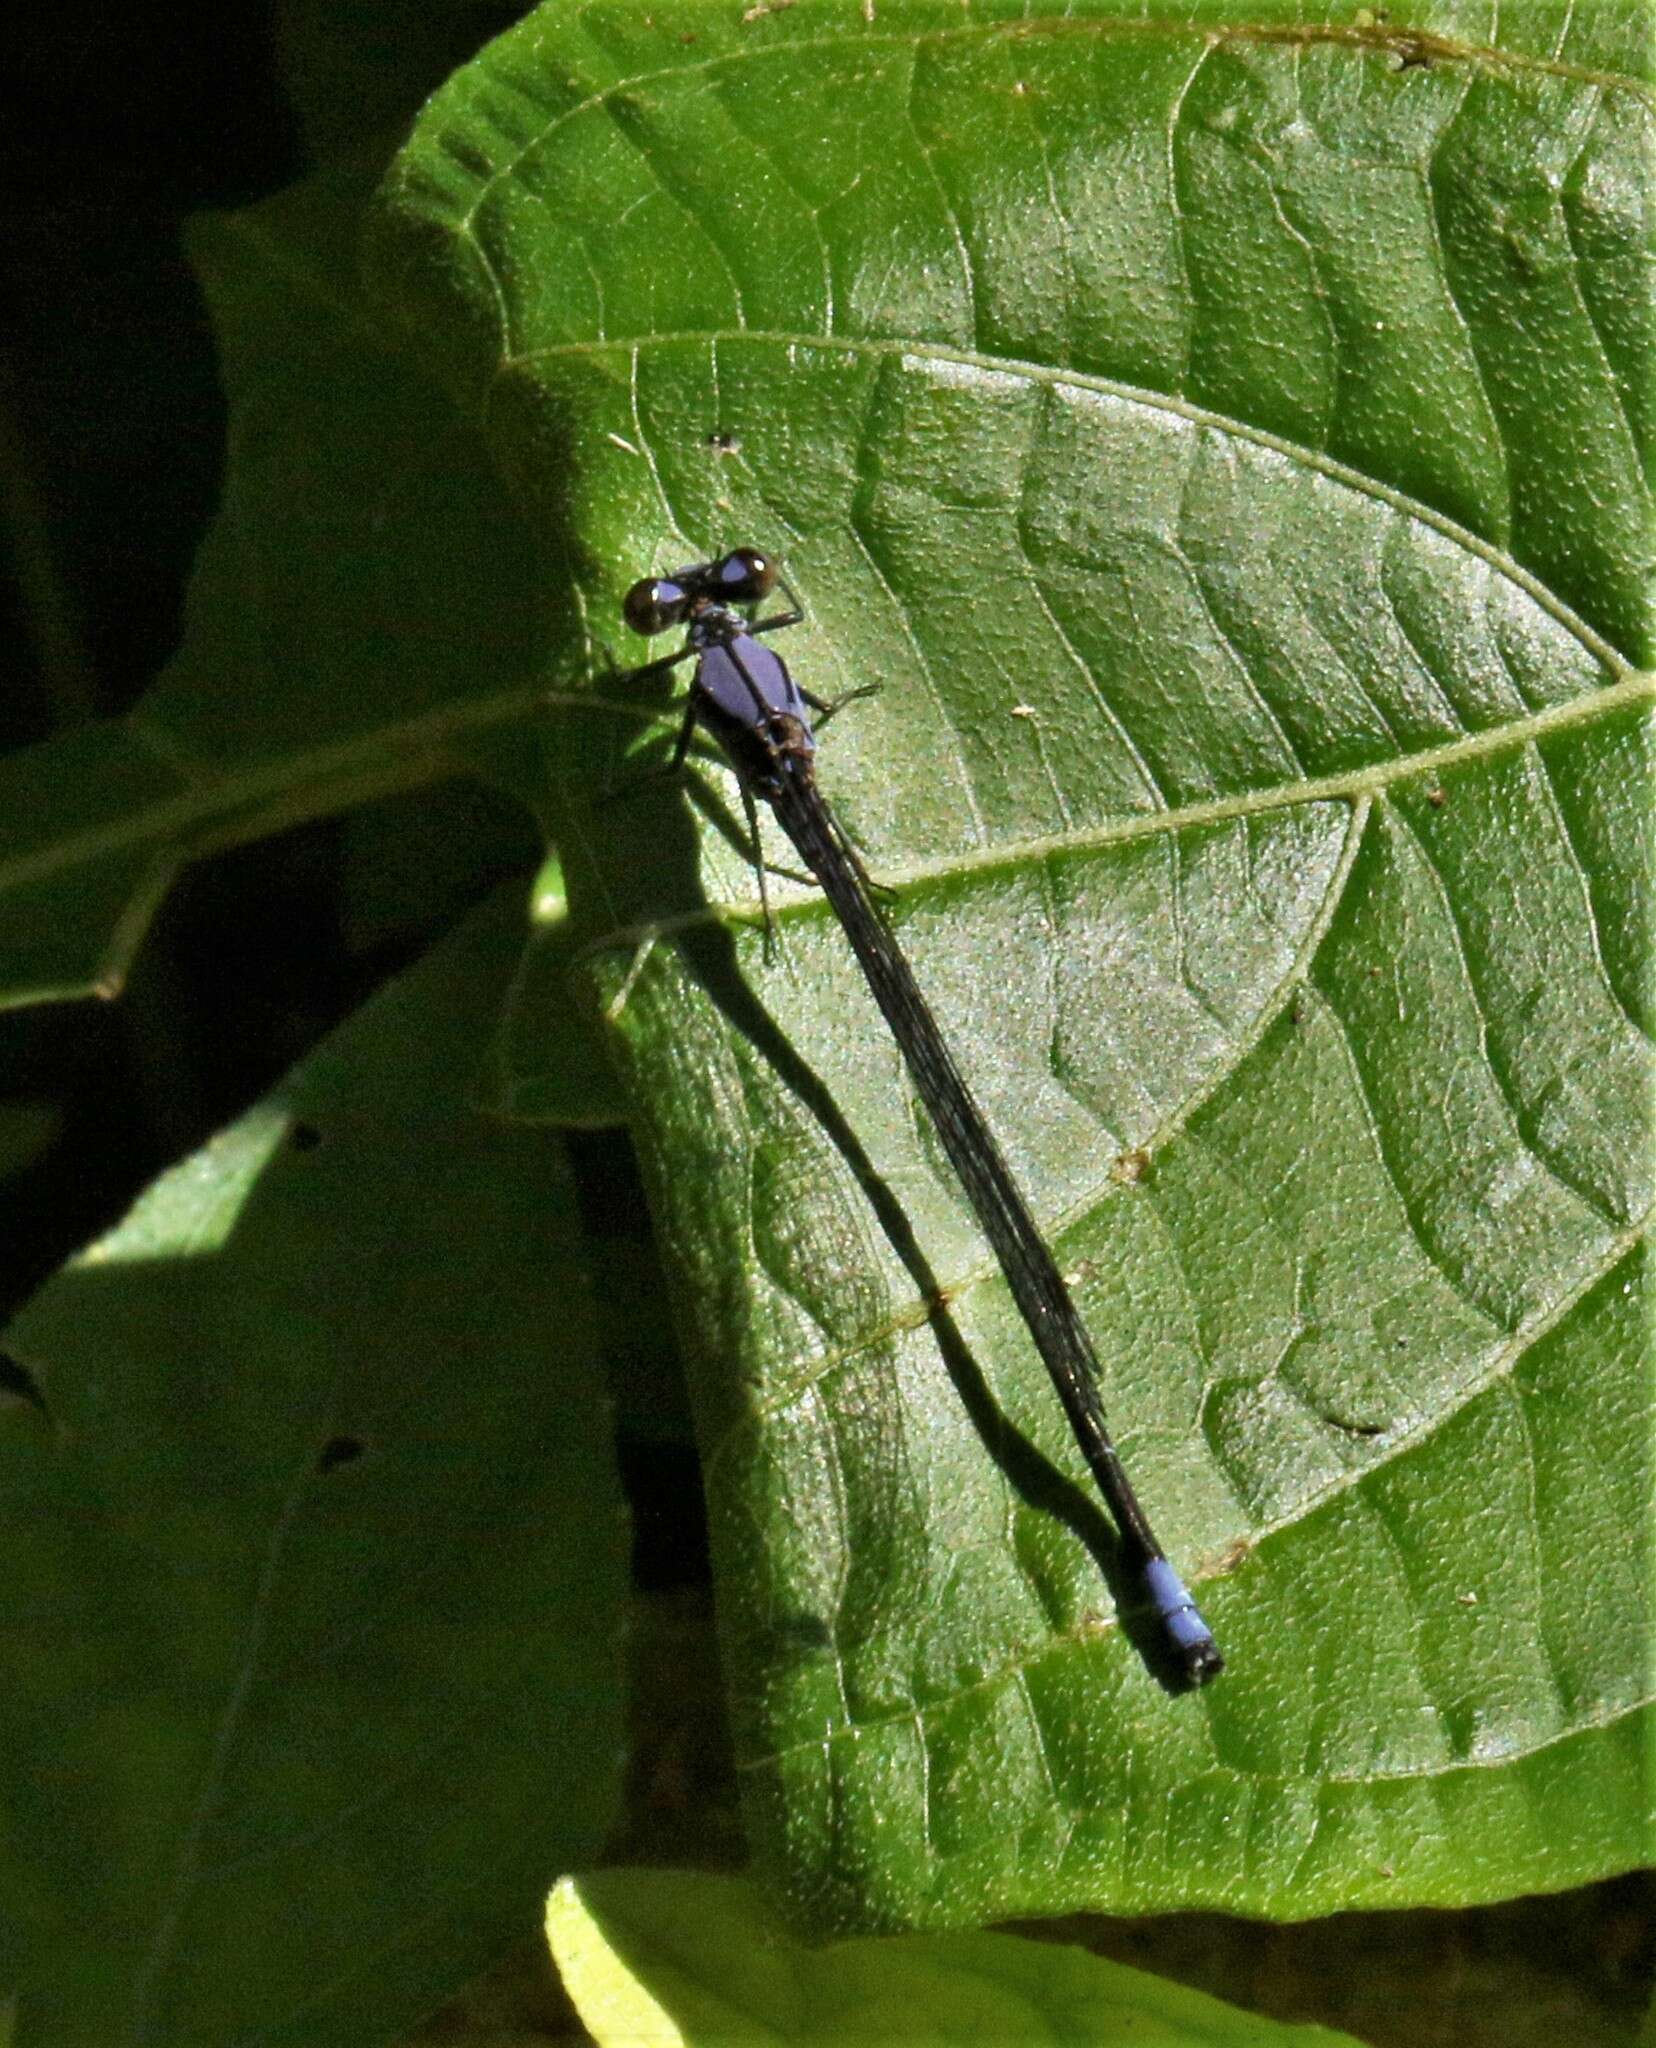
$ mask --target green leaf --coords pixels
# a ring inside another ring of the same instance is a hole
[[[625,1870],[560,1881],[547,1902],[547,1937],[569,1993],[599,2048],[629,2048],[646,2041],[668,2048],[712,2043],[899,2042],[906,2048],[953,2043],[1158,2044],[1158,2048],[1357,2048],[1351,2036],[1321,2027],[1281,2025],[1134,1969],[1066,1947],[991,1933],[852,1940],[814,1948],[792,1938],[751,1882],[665,1871]]]
[[[17,2043],[359,2043],[395,2036],[519,1934],[556,1861],[594,1854],[618,1796],[619,1628],[627,1555],[582,1263],[572,1189],[558,1148],[479,1117],[470,1084],[520,944],[518,892],[510,890],[351,1022],[243,1119],[155,1184],[126,1221],[56,1277],[13,1324],[6,1341],[39,1392],[0,1411],[4,1547],[0,1911],[22,1987]]]
[[[825,910],[790,899],[777,963],[763,962],[728,781],[710,769],[695,813],[672,795],[593,803],[621,775],[613,722],[564,716],[555,747],[557,833],[596,1001],[610,1017],[693,1352],[730,1684],[758,1854],[819,1926],[954,1925],[1006,1914],[1203,1903],[1287,1918],[1357,1905],[1460,1902],[1569,1884],[1640,1861],[1649,1665],[1640,1235],[1650,1200],[1647,495],[1646,30],[1633,8],[1502,14],[1453,5],[1375,12],[1069,11],[821,0],[785,10],[546,6],[469,65],[427,107],[384,192],[374,270],[549,531],[566,532],[599,636],[631,578],[749,540],[782,551],[811,616],[785,643],[795,674],[821,694],[882,683],[824,742],[821,780],[899,906],[901,941],[1054,1240],[1107,1360],[1106,1407],[1166,1543],[1197,1581],[1231,1669],[1201,1697],[1165,1698],[1143,1669],[1090,1554],[1083,1470],[998,1276]]]
[[[186,861],[315,817],[460,777],[489,783],[534,807],[548,628],[536,541],[493,477],[479,437],[399,351],[355,278],[361,209],[373,180],[359,170],[331,170],[253,209],[195,222],[190,241],[218,335],[231,428],[226,497],[196,564],[183,648],[132,714],[59,736],[0,763],[0,1006],[119,989],[156,908]],[[404,872],[427,867],[406,828],[378,834],[400,848]]]

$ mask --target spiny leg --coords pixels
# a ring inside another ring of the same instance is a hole
[[[802,687],[800,693],[810,708],[818,714],[814,728],[819,731],[843,708],[854,701],[879,694],[883,687],[881,683],[871,683],[851,689],[833,700],[824,700]]]
[[[617,679],[620,683],[630,685],[669,671],[683,661],[696,657],[700,651],[695,646],[687,646],[672,655],[659,658],[649,663],[626,672]]]
[[[809,889],[819,889],[821,885],[815,876],[807,872],[766,860],[763,864],[765,872]]]
[[[895,901],[899,893],[893,886],[880,881],[871,875],[854,843],[846,832],[836,813],[825,805],[834,839],[865,888],[874,896],[890,901]]]
[[[685,700],[685,709],[670,762],[664,766],[627,777],[624,781],[610,785],[604,794],[608,797],[627,797],[659,783],[676,780],[680,775],[692,741],[698,720],[698,706],[695,692],[693,688]]]
[[[763,953],[766,964],[770,965],[774,957],[774,924],[770,907],[757,809],[753,793],[745,778],[737,776],[751,841],[752,861],[756,876],[761,904],[763,927]]]
[[[694,686],[687,695],[685,713],[676,739],[673,753],[666,772],[670,776],[675,777],[681,772],[691,744],[698,719],[699,707]]]

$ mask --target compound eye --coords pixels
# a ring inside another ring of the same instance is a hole
[[[623,615],[628,626],[643,636],[652,637],[669,630],[681,621],[687,601],[686,593],[677,583],[664,579],[647,578],[641,580],[630,589],[623,602]]]
[[[721,598],[730,603],[754,603],[770,593],[777,581],[777,570],[769,558],[756,549],[743,547],[734,550],[721,560],[718,569],[718,581]]]

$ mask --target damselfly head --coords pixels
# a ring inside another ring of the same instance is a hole
[[[778,573],[773,562],[760,551],[749,547],[734,549],[710,567],[720,601],[733,604],[755,603],[768,595],[774,589]]]
[[[623,601],[623,615],[628,626],[643,636],[652,637],[667,631],[682,621],[691,605],[694,593],[680,579],[646,578],[634,584]]]
[[[742,546],[710,562],[691,565],[669,577],[643,579],[632,587],[623,602],[623,614],[629,627],[647,637],[665,633],[708,604],[740,606],[760,602],[777,583],[777,570],[772,560],[757,549]]]

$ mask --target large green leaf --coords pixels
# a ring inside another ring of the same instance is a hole
[[[569,1178],[558,1147],[482,1119],[470,1099],[478,1058],[516,959],[522,910],[515,889],[364,1010],[265,1101],[152,1188],[127,1220],[55,1277],[6,1333],[40,1399],[0,1398],[0,1481],[6,1566],[0,1600],[0,1914],[8,1985],[21,1982],[18,2044],[365,2043],[399,2033],[521,1933],[559,1862],[595,1853],[620,1789],[619,1622],[627,1559],[605,1404],[594,1395],[596,1335]]]
[[[1648,1649],[1638,1236],[1648,1204],[1646,493],[1647,309],[1639,282],[1648,105],[1636,11],[1456,8],[1226,17],[815,1],[785,10],[549,5],[460,73],[428,106],[386,189],[376,274],[550,531],[567,536],[596,642],[630,578],[746,540],[783,550],[811,614],[786,647],[808,685],[885,684],[831,731],[822,780],[898,903],[902,940],[1058,1247],[1108,1362],[1107,1407],[1167,1543],[1197,1579],[1232,1668],[1198,1698],[1160,1693],[1115,1619],[1076,1453],[960,1195],[822,905],[791,900],[776,963],[763,960],[727,783],[703,786],[704,832],[675,795],[615,802],[615,721],[568,715],[556,732],[558,832],[595,1000],[608,1011],[695,1356],[728,1665],[758,1851],[820,1922],[884,1925],[1200,1901],[1279,1916],[1562,1886],[1639,1859]]]

